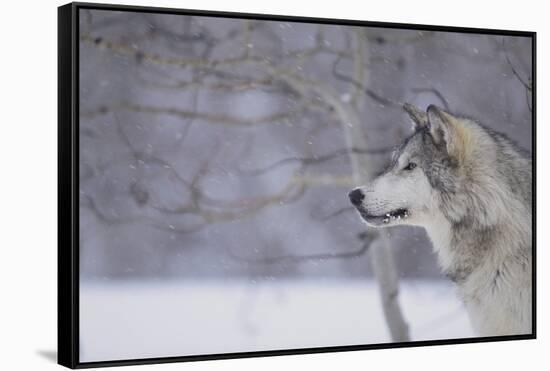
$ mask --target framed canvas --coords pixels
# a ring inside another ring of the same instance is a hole
[[[59,7],[59,135],[58,358],[61,365],[74,368],[527,339],[536,338],[535,241],[535,32],[436,26],[79,3]]]

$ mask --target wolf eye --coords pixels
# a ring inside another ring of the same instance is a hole
[[[404,170],[409,171],[410,171],[417,167],[416,163],[412,162],[410,162],[405,166]]]

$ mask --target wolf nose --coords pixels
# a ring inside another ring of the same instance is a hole
[[[349,198],[351,202],[354,206],[360,206],[365,197],[361,190],[359,189],[354,189],[356,190],[352,190],[348,195]]]

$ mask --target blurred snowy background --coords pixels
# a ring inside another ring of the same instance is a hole
[[[348,203],[347,193],[361,179],[367,179],[383,169],[394,147],[411,132],[400,106],[406,101],[424,108],[431,103],[471,117],[513,138],[522,148],[531,151],[531,40],[519,37],[390,29],[144,13],[80,10],[80,321],[81,361],[151,357],[360,344],[473,336],[466,315],[447,279],[441,275],[424,230],[400,226],[385,233],[386,259],[372,253],[371,245],[382,238],[366,229]],[[392,316],[384,312],[381,297],[394,299],[409,330],[392,330]],[[381,271],[390,273],[391,291],[380,290]],[[354,160],[369,165],[354,169]]]

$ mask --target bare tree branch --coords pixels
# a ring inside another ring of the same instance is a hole
[[[131,103],[119,103],[108,107],[104,106],[94,110],[81,112],[81,117],[90,119],[102,115],[120,110],[124,110],[137,113],[156,114],[173,116],[184,119],[191,119],[203,120],[209,123],[238,126],[250,126],[261,125],[292,118],[305,112],[317,103],[309,101],[309,104],[301,104],[294,108],[287,111],[273,113],[268,115],[255,118],[246,118],[222,114],[202,112],[197,112],[193,110],[186,110],[169,107],[159,107],[143,105],[139,105]]]
[[[505,52],[505,58],[512,71],[512,72],[519,82],[523,85],[526,90],[530,92],[532,91],[532,87],[530,81],[528,82],[523,79],[512,63],[508,55],[509,54]]]
[[[387,148],[370,149],[348,148],[339,149],[327,154],[311,157],[291,157],[280,160],[264,168],[251,170],[247,170],[239,169],[239,173],[244,175],[253,176],[262,175],[270,171],[282,166],[295,163],[298,163],[304,166],[314,165],[329,161],[336,158],[353,153],[358,154],[367,154],[384,155],[390,153],[394,150],[394,147],[385,147]]]
[[[358,236],[362,241],[362,246],[355,250],[340,252],[329,252],[313,254],[301,255],[291,254],[268,257],[257,258],[241,256],[236,254],[230,249],[227,250],[230,257],[239,261],[256,264],[264,264],[268,265],[286,263],[290,262],[293,263],[300,263],[310,261],[322,261],[334,259],[344,259],[355,258],[363,255],[367,252],[372,241],[375,235],[370,235],[366,233],[363,233]]]
[[[85,42],[93,44],[102,49],[110,50],[118,54],[134,57],[137,62],[146,62],[156,64],[173,66],[183,68],[207,66],[215,67],[216,66],[227,66],[236,65],[249,62],[258,63],[266,63],[264,58],[253,56],[242,56],[238,57],[221,59],[199,58],[181,58],[177,57],[161,56],[157,54],[146,52],[136,47],[108,40],[101,37],[93,37],[89,35],[82,35],[80,39]]]
[[[532,90],[532,78],[530,77],[526,80],[523,78],[514,65],[511,61],[509,57],[508,53],[504,44],[504,39],[502,39],[502,45],[504,49],[504,53],[505,59],[511,70],[513,74],[525,89],[525,94],[527,107],[532,113],[532,94],[531,96]]]

